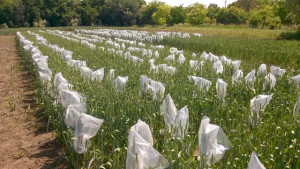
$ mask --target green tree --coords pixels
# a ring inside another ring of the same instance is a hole
[[[44,17],[44,10],[41,9],[44,9],[44,0],[34,0],[36,1],[28,0],[23,0],[23,4],[25,9],[24,14],[25,12],[25,21],[29,23],[32,27],[33,26],[33,22],[37,22]]]
[[[144,1],[140,0],[105,0],[105,5],[103,9],[104,13],[101,16],[101,18],[103,23],[109,25],[126,26],[130,26],[137,23],[136,22],[136,21],[138,17],[138,13]],[[107,20],[107,18],[111,18],[113,20]]]
[[[288,10],[289,8],[290,12],[290,15],[294,22],[294,23],[299,24],[300,22],[300,0],[286,0],[285,4]],[[300,27],[299,28],[300,30]]]
[[[175,24],[184,23],[185,21],[186,16],[186,12],[184,8],[182,7],[184,6],[174,6],[176,7],[172,7],[170,11],[170,15],[172,19],[171,20],[170,24],[172,25]]]
[[[259,14],[262,19],[262,23],[261,21],[262,25],[262,27],[263,29],[266,25],[266,20],[271,17],[273,17],[273,15],[272,8],[270,6],[266,6],[266,7],[260,10],[258,10],[258,16]]]
[[[24,22],[24,8],[23,4],[21,0],[0,0],[0,24],[4,24],[5,23],[10,27],[18,27],[23,26]]]
[[[271,29],[275,29],[280,28],[281,24],[281,21],[279,16],[275,16],[277,17],[268,17],[266,20],[266,26],[267,26]]]
[[[272,6],[273,11],[274,15],[279,17],[281,21],[281,23],[286,24],[290,24],[292,23],[292,19],[289,14],[291,12],[286,8],[285,4],[285,0],[276,0]]]
[[[157,10],[154,14],[153,12],[152,18],[153,22],[158,25],[163,25],[167,23],[169,25],[171,23],[172,19],[170,13],[172,7],[169,5],[160,5],[157,9]]]
[[[269,4],[273,1],[271,0],[238,0],[232,5],[231,6],[233,6],[246,10],[244,11],[248,11],[256,9],[256,10],[262,8],[263,8],[267,5],[271,5]],[[229,7],[230,7],[230,5],[228,6]]]
[[[210,4],[207,9],[207,11],[208,11],[206,16],[209,17],[205,20],[207,20],[207,23],[211,24],[215,22],[218,14],[220,10],[220,8],[216,5],[218,4]]]
[[[249,27],[257,28],[262,22],[262,18],[258,11],[254,10],[251,10],[249,13],[250,17],[249,15]]]
[[[152,19],[153,14],[156,12],[158,7],[165,4],[164,2],[159,1],[155,0],[157,1],[153,1],[146,5],[144,4],[141,8],[139,14],[139,20],[138,24],[141,25],[153,25],[155,24],[153,20]]]
[[[191,25],[196,25],[203,24],[207,13],[207,10],[204,5],[203,5],[199,3],[194,3],[194,4],[188,7],[187,19],[188,23],[193,24]]]
[[[246,23],[247,17],[246,12],[242,9],[232,6],[228,8],[222,8],[219,13],[217,17],[217,23],[226,24],[224,25],[231,24],[235,24],[237,25]]]
[[[81,6],[77,9],[80,11],[81,21],[81,25],[86,26],[90,26],[96,24],[96,22],[98,15],[97,8],[92,6],[92,1],[90,0],[86,0],[81,2]]]

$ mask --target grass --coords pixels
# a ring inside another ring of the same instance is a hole
[[[114,29],[122,29],[141,30],[153,32],[162,31],[182,32],[195,33],[200,33],[208,36],[221,37],[234,37],[239,38],[241,37],[253,39],[286,39],[290,40],[295,39],[294,37],[298,37],[298,35],[295,36],[292,34],[296,32],[295,28],[288,27],[284,27],[281,29],[271,30],[269,29],[251,28],[245,25],[241,25],[237,26],[233,25],[200,25],[196,26],[186,25],[178,24],[180,25],[168,26],[145,26],[141,27],[137,26],[127,27],[114,27]],[[28,28],[24,27],[22,28],[18,28],[0,29],[0,35],[14,35],[17,31],[36,30],[57,29],[61,30],[70,31],[80,28],[88,29],[109,28],[112,27],[97,27],[94,26],[90,27],[57,27],[35,28]],[[297,41],[300,38],[296,38]]]
[[[67,66],[59,54],[36,42],[35,37],[25,32],[21,32],[26,38],[34,42],[39,48],[43,54],[49,56],[48,63],[53,72],[53,76],[60,71],[74,86],[74,90],[87,95],[88,113],[94,116],[105,120],[96,136],[92,140],[92,148],[84,155],[77,155],[72,148],[71,136],[63,122],[62,107],[53,107],[52,100],[47,90],[43,88],[43,84],[38,83],[39,99],[51,117],[51,121],[57,128],[58,137],[64,145],[67,161],[75,168],[87,168],[93,158],[92,166],[96,168],[102,166],[106,168],[124,168],[125,164],[128,132],[131,126],[135,124],[138,119],[144,120],[150,126],[154,140],[154,148],[164,155],[171,164],[170,168],[198,168],[202,165],[194,158],[193,153],[196,148],[199,128],[201,119],[205,114],[211,118],[211,123],[221,126],[227,135],[233,146],[225,155],[219,163],[214,164],[211,168],[246,168],[250,159],[251,153],[255,151],[260,154],[260,159],[267,168],[299,168],[300,164],[299,158],[300,154],[299,149],[300,127],[292,115],[294,105],[297,99],[298,89],[289,80],[287,76],[278,81],[273,91],[262,91],[262,85],[265,77],[258,77],[255,86],[256,92],[248,89],[244,84],[235,87],[230,84],[233,70],[225,66],[225,73],[218,75],[211,75],[211,64],[207,62],[201,72],[189,69],[188,61],[191,57],[192,52],[197,52],[198,56],[204,50],[220,55],[225,54],[232,59],[242,59],[242,68],[245,75],[260,64],[266,62],[270,64],[277,64],[288,69],[288,76],[297,74],[299,66],[297,42],[293,41],[255,40],[246,38],[202,37],[198,39],[164,39],[165,49],[160,52],[160,56],[154,64],[165,63],[164,59],[169,53],[169,48],[175,46],[184,49],[187,61],[182,65],[175,63],[177,71],[173,76],[149,73],[148,59],[144,59],[146,63],[138,67],[118,55],[91,49],[79,43],[69,41],[53,35],[32,30],[47,39],[50,44],[56,44],[74,52],[73,59],[86,60],[88,66],[94,70],[105,67],[105,75],[112,68],[116,69],[116,75],[124,76],[129,75],[129,81],[123,93],[116,93],[112,86],[110,81],[105,78],[102,82],[92,82],[80,76],[79,70]],[[177,107],[188,106],[190,116],[188,133],[184,140],[173,139],[168,133],[161,135],[159,130],[165,128],[163,117],[160,114],[162,101],[153,101],[150,95],[139,97],[139,79],[142,74],[166,84],[166,94],[170,93]],[[273,98],[265,111],[261,112],[262,122],[254,128],[251,124],[249,106],[252,98],[258,94],[270,94],[274,93]],[[208,93],[203,93],[187,80],[187,75],[201,76],[212,81],[212,86]],[[222,78],[229,84],[225,101],[226,107],[216,98],[215,83],[218,78]],[[30,59],[27,59],[27,64],[32,69],[31,73],[36,76],[35,68],[30,63]],[[97,47],[102,46],[106,48],[111,47],[104,44],[96,44]],[[29,58],[28,53],[22,53]],[[132,54],[140,56],[137,52]],[[292,142],[296,138],[296,143]]]
[[[277,30],[263,29],[251,28],[244,26],[207,26],[198,26],[178,25],[174,25],[176,26],[164,27],[146,27],[138,28],[139,30],[154,31],[160,30],[161,31],[168,31],[183,32],[196,33],[200,33],[208,36],[221,37],[242,37],[254,39],[275,39],[280,36],[280,34],[285,31],[283,30]]]

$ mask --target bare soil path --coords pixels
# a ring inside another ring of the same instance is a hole
[[[30,75],[25,69],[24,63],[19,55],[15,41],[14,36],[0,36],[0,169],[19,169],[52,168],[65,168],[62,156],[62,149],[57,142],[53,131],[47,131],[47,118],[41,113],[42,111],[36,103],[35,96],[34,82]]]

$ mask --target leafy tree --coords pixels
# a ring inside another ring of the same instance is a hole
[[[258,16],[259,14],[262,19],[262,27],[263,29],[266,25],[266,20],[271,17],[273,17],[273,15],[272,8],[270,6],[266,6],[266,7],[260,10],[258,10]]]
[[[207,21],[205,22],[211,24],[214,23],[216,20],[216,18],[220,10],[220,8],[216,5],[218,4],[210,4],[207,9],[208,12],[207,15],[208,18],[204,19]]]
[[[23,25],[24,23],[24,8],[23,4],[21,0],[0,0],[0,24],[6,23],[9,27],[19,27]]]
[[[246,11],[250,11],[250,10],[263,8],[267,5],[271,5],[270,4],[272,0],[271,1],[269,0],[237,0],[236,2],[231,5],[232,6],[234,6],[245,10]],[[228,7],[230,7],[229,5]]]
[[[182,7],[184,6],[174,6],[176,7],[172,7],[170,11],[170,15],[172,19],[171,20],[170,24],[172,25],[175,24],[184,23],[185,21],[186,16],[186,12],[184,8]]]
[[[250,12],[249,23],[249,27],[257,28],[262,22],[262,18],[256,10],[251,10]]]
[[[86,0],[81,2],[81,6],[79,7],[78,8],[79,11],[81,16],[81,24],[84,26],[90,26],[95,24],[96,22],[97,16],[98,18],[98,13],[96,8],[92,7],[92,1],[88,0]]]
[[[144,1],[140,0],[105,0],[105,8],[103,9],[104,13],[101,17],[103,23],[108,25],[125,26],[130,26],[134,24],[136,24],[137,16],[138,18],[138,13]],[[107,18],[111,18],[114,20],[107,20]]]
[[[285,4],[285,0],[276,0],[273,5],[272,7],[274,15],[280,17],[281,23],[288,24],[292,23],[292,19],[289,14],[291,12],[286,8]]]
[[[269,26],[270,29],[275,29],[280,28],[281,24],[281,21],[279,16],[275,16],[277,17],[268,17],[266,20],[266,26]]]
[[[150,3],[146,5],[144,4],[141,8],[139,16],[139,23],[137,24],[142,25],[153,25],[155,24],[153,20],[152,19],[153,14],[156,12],[158,7],[165,4],[164,2],[158,1],[154,1],[150,2]]]
[[[188,7],[187,20],[190,24],[195,25],[203,24],[207,13],[207,10],[204,5],[203,5],[199,3],[194,3],[194,4]]]
[[[242,24],[246,23],[247,18],[246,13],[245,11],[236,7],[232,6],[228,8],[222,8],[219,13],[217,17],[217,23],[221,23],[226,25],[229,24],[234,24],[239,25],[237,24]]]
[[[155,24],[159,25],[163,25],[167,23],[169,26],[171,23],[172,19],[170,13],[172,7],[169,5],[160,5],[157,9],[157,10],[152,16],[152,20],[153,20]]]
[[[43,16],[44,18],[44,10],[41,9],[44,9],[44,0],[34,0],[36,1],[28,0],[23,0],[23,4],[25,9],[24,14],[25,12],[25,21],[29,23],[32,27],[33,26],[33,22],[38,22]]]
[[[293,19],[294,23],[299,24],[300,22],[300,0],[286,0],[285,4],[286,6],[290,11],[291,18]],[[300,30],[300,27],[299,28]]]

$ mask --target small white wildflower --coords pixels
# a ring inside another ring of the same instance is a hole
[[[295,132],[293,131],[290,132],[294,135]]]
[[[120,151],[120,148],[117,148],[113,151],[118,152]]]
[[[279,127],[280,126],[276,127],[276,130],[282,129]]]
[[[182,157],[181,156],[181,150],[178,154],[178,158]]]

